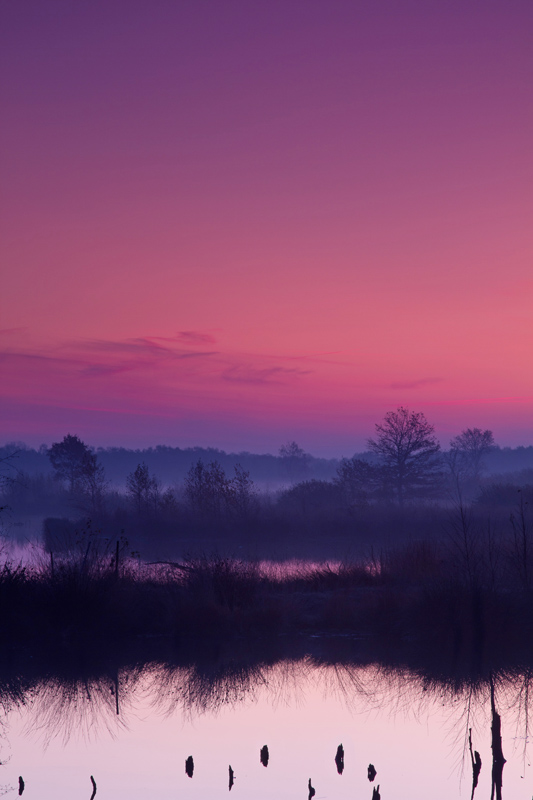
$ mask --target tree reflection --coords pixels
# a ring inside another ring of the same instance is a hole
[[[502,713],[507,730],[523,741],[523,757],[525,761],[530,724],[529,706],[532,669],[528,666],[522,668],[479,671],[435,669],[415,659],[378,659],[364,653],[363,646],[338,642],[300,640],[292,642],[290,657],[283,658],[277,645],[249,650],[244,647],[219,648],[216,652],[172,651],[168,657],[152,661],[135,660],[128,666],[116,662],[77,669],[72,663],[69,670],[41,676],[0,675],[0,703],[6,719],[12,709],[24,704],[31,708],[31,729],[42,734],[46,742],[56,735],[66,741],[73,735],[89,739],[104,734],[115,736],[128,725],[128,718],[138,703],[164,714],[191,717],[203,714],[217,714],[221,709],[266,699],[272,705],[302,703],[307,692],[321,692],[327,697],[337,697],[354,713],[386,709],[388,714],[428,716],[437,710],[448,714],[450,738],[458,757],[458,768],[471,774],[471,800],[477,788],[481,771],[483,748],[478,745],[490,733],[492,752],[492,800],[502,800],[504,758],[502,740]],[[339,744],[335,758],[338,774],[344,770],[344,747]],[[269,754],[265,744],[260,750],[260,762],[267,767]],[[192,778],[193,756],[186,761],[186,773]],[[373,782],[377,774],[371,763],[368,767],[368,779]]]
[[[85,675],[78,678],[51,677],[40,682],[31,695],[32,715],[31,722],[27,723],[27,729],[41,733],[46,744],[56,736],[60,736],[65,744],[74,735],[79,738],[89,740],[106,733],[114,737],[122,730],[127,729],[127,718],[133,692],[139,681],[142,673],[134,670],[108,675]]]

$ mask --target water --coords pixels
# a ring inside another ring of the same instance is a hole
[[[441,681],[397,667],[320,662],[310,657],[249,666],[225,653],[217,659],[178,667],[156,663],[126,668],[94,678],[74,673],[63,678],[38,676],[4,682],[1,697],[4,710],[0,748],[0,793],[18,794],[19,775],[25,780],[24,797],[54,800],[92,797],[91,774],[97,785],[96,800],[113,799],[189,798],[193,800],[213,800],[228,796],[230,764],[236,777],[229,797],[259,800],[308,798],[308,779],[316,790],[315,800],[370,798],[378,784],[382,800],[446,800],[471,797],[472,774],[467,733],[472,728],[473,747],[481,754],[482,768],[475,798],[491,797],[491,700],[489,683]],[[533,783],[528,736],[529,674],[519,674],[494,677],[494,700],[502,720],[503,751],[507,760],[503,772],[503,799],[531,800]],[[340,742],[344,748],[345,770],[339,775],[334,757]],[[267,744],[270,756],[267,768],[260,763],[260,748]],[[185,759],[193,755],[194,777],[185,775]],[[368,779],[368,764],[374,764],[378,774],[372,784]]]

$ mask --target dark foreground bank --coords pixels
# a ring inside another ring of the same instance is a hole
[[[505,562],[500,552],[498,562],[471,560],[470,571],[461,567],[445,548],[420,543],[363,563],[293,568],[289,571],[218,556],[185,559],[178,563],[144,565],[120,558],[119,550],[104,556],[89,544],[81,555],[52,559],[38,568],[5,563],[0,571],[0,641],[5,659],[25,653],[31,658],[66,658],[70,652],[82,652],[85,660],[92,652],[125,651],[141,647],[147,659],[158,641],[180,652],[196,647],[227,647],[230,651],[245,641],[258,651],[260,642],[276,642],[283,647],[302,636],[345,636],[385,653],[394,651],[439,664],[463,665],[480,671],[530,662],[533,651],[533,591],[527,574],[521,576],[519,563]]]

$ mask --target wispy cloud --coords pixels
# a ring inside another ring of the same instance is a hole
[[[121,374],[130,371],[132,371],[139,365],[130,363],[102,365],[104,364],[92,364],[84,368],[81,372],[86,376],[97,378]]]
[[[205,351],[189,351],[182,348],[180,349],[166,345],[160,344],[156,337],[140,337],[123,340],[84,340],[71,343],[72,348],[88,351],[91,351],[137,355],[162,356],[182,357],[195,356],[206,354]],[[163,341],[171,342],[175,340],[168,339]],[[214,351],[210,351],[210,355]]]
[[[289,378],[309,374],[310,370],[295,369],[289,369],[277,366],[262,368],[254,367],[248,364],[230,367],[222,373],[222,378],[226,381],[253,384],[286,383]]]
[[[29,329],[26,327],[16,327],[12,328],[8,328],[0,329],[0,336],[10,336],[17,335],[22,333],[26,333]]]
[[[212,344],[216,342],[216,340],[212,335],[196,331],[180,331],[177,336],[177,339],[183,342],[186,342],[190,344]]]
[[[39,379],[44,390],[43,378],[46,374],[46,385],[64,388],[66,392],[74,391],[72,383],[81,379],[93,382],[98,391],[106,391],[100,381],[107,381],[107,391],[122,392],[141,391],[139,381],[152,380],[154,387],[180,385],[182,392],[188,386],[208,386],[209,395],[215,390],[216,382],[254,385],[287,384],[312,372],[305,368],[306,358],[302,359],[302,366],[298,366],[296,357],[288,364],[283,356],[279,359],[271,355],[207,349],[205,345],[212,341],[211,336],[194,332],[181,332],[187,335],[174,338],[144,336],[120,340],[102,339],[85,339],[56,344],[53,348],[5,347],[0,352],[0,360],[9,360],[11,372],[24,376],[26,381],[34,383]]]
[[[425,378],[416,380],[395,382],[389,384],[389,388],[394,389],[414,389],[439,383],[443,381],[443,378]]]

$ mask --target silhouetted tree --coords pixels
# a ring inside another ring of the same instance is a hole
[[[13,462],[19,452],[19,448],[9,448],[0,458],[0,494],[5,497],[9,490],[13,488],[14,482],[14,474],[22,475],[21,471],[16,469]],[[4,511],[8,506],[2,504],[6,501],[2,498],[2,502],[0,502],[0,512]]]
[[[471,491],[477,487],[484,467],[484,458],[495,445],[492,431],[488,430],[483,431],[478,428],[468,428],[450,441],[450,449],[446,456],[446,460],[452,479],[454,492],[460,499],[465,491]]]
[[[258,506],[257,493],[255,489],[254,482],[251,480],[249,471],[242,468],[240,464],[236,464],[234,468],[234,476],[229,483],[228,490],[228,497],[232,508],[239,518],[247,519],[257,511]]]
[[[157,497],[159,490],[157,479],[151,476],[147,466],[144,462],[137,465],[136,469],[126,477],[126,488],[132,502],[138,514],[141,515],[149,509],[157,505]]]
[[[367,504],[369,499],[378,489],[382,483],[382,472],[379,467],[364,460],[354,457],[350,459],[343,459],[337,470],[337,476],[334,483],[339,487],[344,505],[349,509]]]
[[[206,466],[200,458],[190,469],[185,480],[185,495],[192,510],[202,514],[220,518],[230,499],[231,489],[230,482],[227,478],[224,471],[218,462],[214,461]]]
[[[87,456],[91,453],[86,444],[80,440],[77,436],[67,434],[61,442],[52,444],[48,452],[49,459],[58,479],[66,481],[70,492],[73,493],[80,488],[84,469],[87,463]]]
[[[295,484],[281,493],[278,500],[279,506],[303,516],[325,512],[331,512],[338,508],[340,503],[340,494],[339,487],[333,482],[312,479]]]
[[[20,452],[20,448],[9,446],[3,449],[3,453],[0,457],[0,491],[4,489],[13,482],[15,473],[19,472],[15,466],[14,461]]]
[[[94,513],[101,511],[105,491],[107,487],[107,483],[103,466],[99,463],[96,455],[90,451],[87,451],[83,458],[80,485],[81,492],[88,499],[91,512]]]
[[[61,442],[53,444],[47,453],[58,479],[66,481],[71,494],[87,498],[92,512],[99,510],[102,502],[104,492],[107,485],[103,468],[96,455],[91,451],[89,447],[76,436],[67,434]]]
[[[280,447],[279,452],[285,470],[290,480],[294,480],[303,476],[307,471],[309,467],[310,457],[295,441],[285,443]]]
[[[258,508],[257,494],[249,473],[238,464],[234,468],[234,477],[229,480],[220,464],[216,461],[212,462],[206,466],[201,459],[190,468],[185,480],[185,495],[191,509],[198,513],[219,519],[224,516],[248,519]]]
[[[403,406],[394,411],[388,412],[382,423],[376,424],[376,439],[368,439],[368,446],[371,451],[377,454],[394,489],[398,503],[402,507],[406,499],[426,494],[435,488],[437,480],[440,476],[441,461],[439,457],[440,446],[434,434],[434,426],[429,423],[422,412],[411,412]]]

